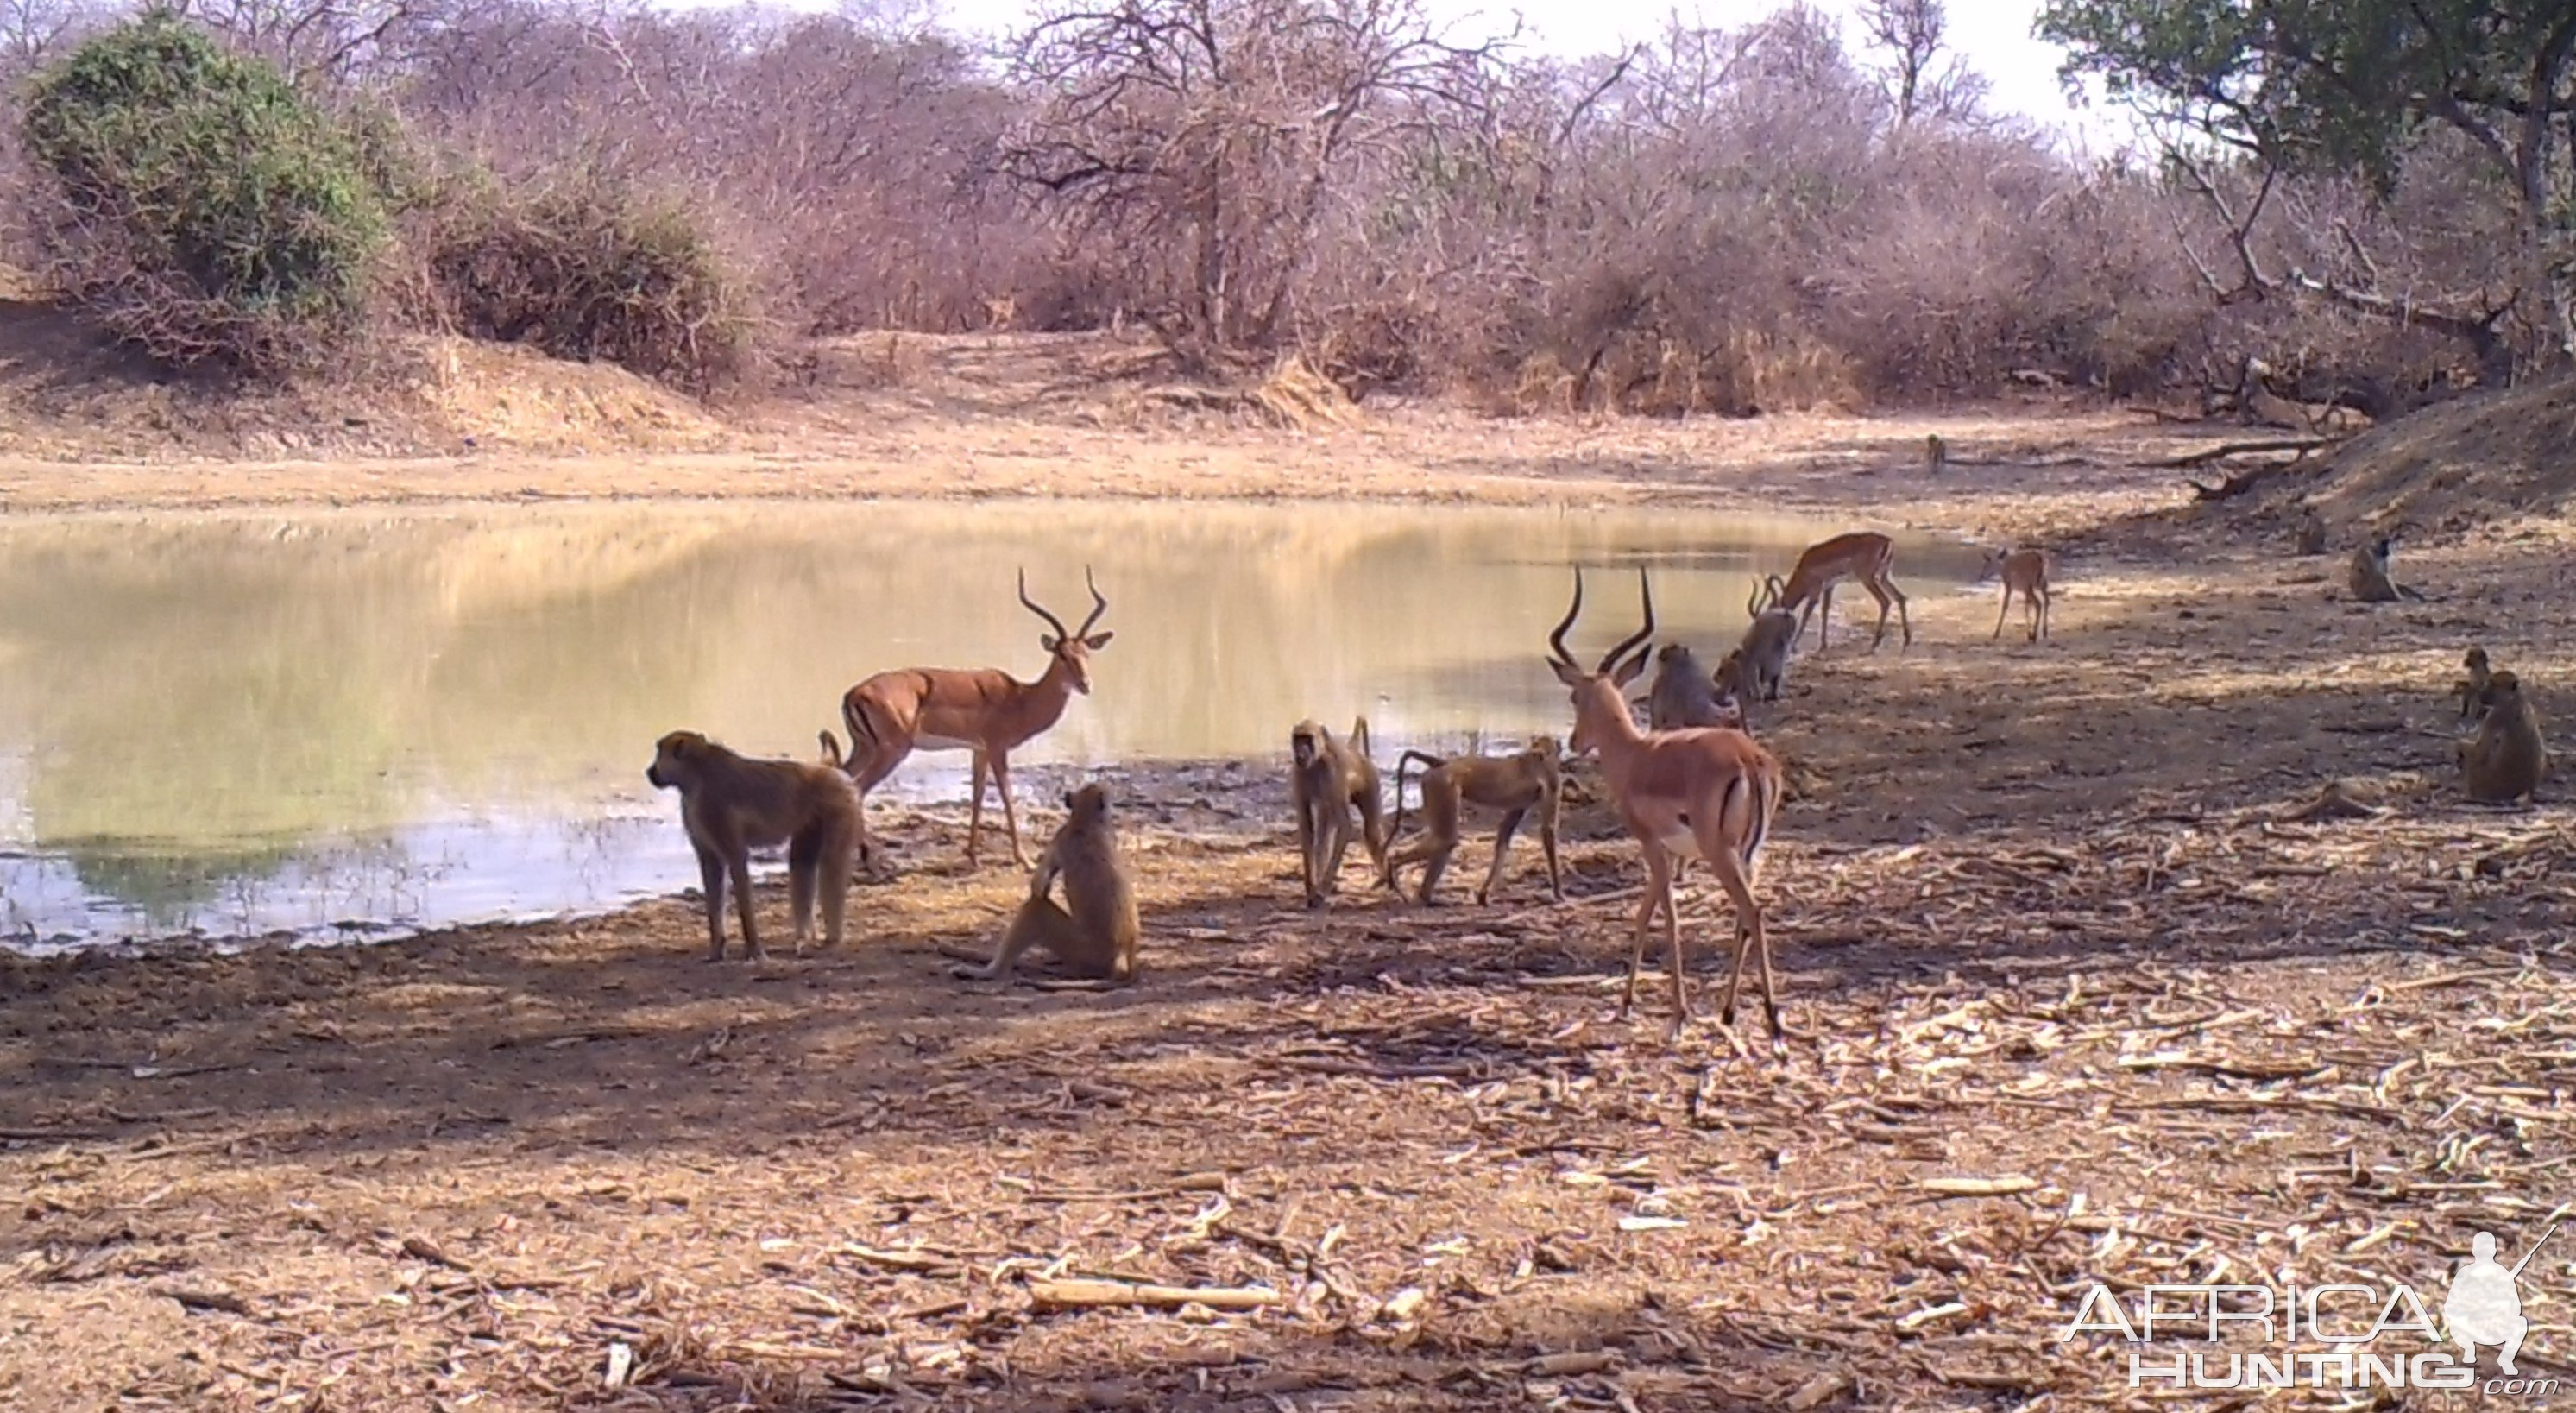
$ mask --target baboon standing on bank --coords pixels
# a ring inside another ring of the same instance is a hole
[[[1420,779],[1426,835],[1409,847],[1388,849],[1381,875],[1388,890],[1400,892],[1398,873],[1406,865],[1422,861],[1426,867],[1416,900],[1427,907],[1435,903],[1434,890],[1460,841],[1462,801],[1502,810],[1491,866],[1474,898],[1483,905],[1500,878],[1511,841],[1529,810],[1536,809],[1552,900],[1563,901],[1557,841],[1561,798],[1560,743],[1555,737],[1535,736],[1525,750],[1510,757],[1463,756],[1443,759],[1410,749],[1401,754],[1397,772],[1395,833],[1402,829],[1404,769],[1417,761],[1427,767]]]
[[[813,909],[819,890],[827,946],[843,940],[844,912],[854,854],[866,844],[857,790],[846,775],[830,766],[793,761],[748,759],[694,731],[675,731],[662,736],[646,776],[652,786],[680,791],[684,826],[700,862],[709,941],[708,962],[724,958],[723,913],[728,884],[734,893],[748,959],[765,959],[755,923],[749,857],[753,849],[788,845],[792,915],[798,952],[810,934]]]
[[[1338,889],[1338,877],[1350,838],[1351,812],[1355,807],[1361,814],[1363,842],[1373,865],[1384,871],[1387,842],[1379,776],[1372,760],[1365,716],[1356,718],[1348,741],[1336,741],[1326,728],[1309,718],[1292,727],[1291,795],[1295,814],[1306,907],[1323,908],[1327,896]]]

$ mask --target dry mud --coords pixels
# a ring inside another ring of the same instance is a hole
[[[582,924],[460,931],[360,950],[0,964],[0,1404],[33,1409],[1611,1409],[2164,1407],[2110,1347],[2056,1340],[2090,1283],[2407,1281],[2433,1295],[2482,1229],[2518,1255],[2566,1189],[2576,1043],[2568,809],[2468,807],[2450,777],[2451,671],[2472,638],[2533,682],[2549,719],[2571,670],[2570,561],[2555,514],[2453,529],[2403,552],[2428,601],[2376,610],[2340,601],[2336,560],[2294,560],[2143,462],[2211,436],[2118,414],[2001,407],[1943,417],[1683,424],[1494,422],[1416,408],[1322,434],[995,421],[927,405],[799,450],[643,456],[0,467],[12,508],[551,495],[1275,495],[1745,505],[2047,543],[2060,553],[2053,637],[1994,641],[1992,599],[1918,595],[1913,647],[1870,653],[1850,622],[1758,722],[1797,780],[1764,868],[1790,1044],[1769,1048],[1757,1006],[1665,1045],[1662,986],[1617,1016],[1640,865],[1591,804],[1571,820],[1567,902],[1551,906],[1527,836],[1493,904],[1420,909],[1370,888],[1355,862],[1330,913],[1301,909],[1282,789],[1262,762],[1192,777],[1190,808],[1134,831],[1147,933],[1142,986],[1094,995],[955,981],[943,952],[982,949],[1025,884],[1006,862],[961,866],[958,810],[887,818],[905,871],[859,890],[843,950],[709,967],[694,904],[679,898]],[[2574,1247],[2551,1246],[2524,1272],[2525,1374],[2576,1376]],[[1693,889],[1683,914],[1702,1011],[1723,981],[1724,904]],[[1066,1307],[1058,1280],[1087,1277],[1217,1292],[1176,1306]],[[2349,779],[2379,812],[2354,821],[2293,818],[2328,779]],[[1930,429],[1971,460],[1934,477],[1915,451]],[[1481,874],[1482,825],[1450,876]],[[2337,507],[2339,551],[2371,507]]]

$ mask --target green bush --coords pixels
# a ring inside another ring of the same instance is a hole
[[[23,118],[27,146],[59,199],[46,233],[61,285],[98,311],[113,330],[174,365],[219,363],[254,372],[274,372],[318,355],[357,326],[365,311],[369,265],[386,240],[386,217],[369,150],[329,114],[309,103],[267,62],[231,53],[167,11],[154,11],[97,37],[34,81]]]
[[[451,180],[438,196],[430,230],[424,237],[430,286],[450,323],[472,338],[531,344],[559,357],[610,362],[701,395],[741,374],[751,351],[752,322],[745,307],[744,284],[734,275],[699,213],[675,198],[647,192],[614,175],[584,170],[524,185],[502,186],[481,173]]]

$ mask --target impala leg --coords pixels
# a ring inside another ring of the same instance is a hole
[[[1819,598],[1819,651],[1830,646],[1830,621],[1834,586],[1829,583],[1823,589]]]
[[[988,766],[987,755],[980,749],[972,752],[970,770],[971,781],[970,820],[964,857],[971,868],[978,860],[980,840],[980,814]]]
[[[1871,652],[1875,652],[1883,642],[1885,624],[1892,607],[1892,601],[1887,591],[1875,577],[1862,579],[1862,586],[1873,598],[1879,606],[1879,615],[1874,633]]]
[[[1006,830],[1015,864],[1024,869],[1029,867],[1016,826],[1015,807],[1010,788],[1006,753],[997,751],[991,755],[990,765],[1004,816]]]
[[[1562,903],[1564,896],[1562,890],[1559,863],[1556,816],[1552,812],[1543,816],[1540,828],[1540,836],[1545,856],[1552,901]]]
[[[2039,595],[2033,630],[2032,642],[2044,639],[2047,635],[2051,596],[2044,584],[2039,587]]]
[[[2004,587],[1996,625],[1990,641],[1998,641],[2012,600],[2012,589],[2008,582]]]
[[[1664,893],[1664,931],[1667,946],[1672,1014],[1667,1030],[1667,1044],[1678,1040],[1690,1016],[1686,990],[1684,955],[1678,927],[1678,900],[1668,875]]]
[[[1736,918],[1736,944],[1734,962],[1720,1009],[1720,1022],[1732,1028],[1736,1004],[1748,952],[1758,952],[1766,1013],[1775,1040],[1784,1034],[1777,1006],[1762,909],[1752,895],[1749,876],[1739,856],[1732,849],[1720,847],[1711,850],[1711,866],[1730,899]]]
[[[1658,844],[1647,840],[1644,851],[1649,876],[1635,917],[1630,969],[1618,1014],[1624,1021],[1631,1012],[1654,916],[1659,907],[1669,910],[1672,905],[1671,873],[1667,854]]]
[[[1906,597],[1883,568],[1876,577],[1876,585],[1887,596],[1893,598],[1903,631],[1902,645],[1909,648],[1911,643],[1910,620]],[[1882,598],[1882,632],[1885,613],[1885,598]]]

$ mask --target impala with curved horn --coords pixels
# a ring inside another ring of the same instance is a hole
[[[1668,1038],[1677,1038],[1689,1014],[1673,884],[1676,857],[1705,859],[1732,903],[1737,925],[1734,965],[1721,1006],[1721,1022],[1731,1026],[1747,953],[1758,952],[1764,1003],[1775,1042],[1785,1034],[1777,1006],[1764,915],[1752,892],[1758,861],[1782,792],[1783,774],[1778,760],[1743,731],[1718,726],[1646,733],[1636,726],[1623,691],[1646,667],[1654,624],[1650,585],[1639,568],[1644,626],[1615,646],[1587,672],[1562,641],[1582,606],[1582,575],[1577,568],[1573,604],[1549,637],[1551,671],[1570,691],[1576,719],[1568,747],[1576,754],[1593,753],[1623,821],[1641,844],[1649,879],[1636,918],[1630,971],[1619,1010],[1623,1019],[1631,1010],[1654,913],[1664,912],[1673,1012]]]
[[[1018,834],[1008,775],[1007,753],[1057,724],[1073,693],[1090,693],[1088,655],[1112,641],[1113,632],[1090,633],[1108,606],[1086,565],[1085,578],[1094,606],[1080,628],[1068,632],[1059,618],[1027,596],[1024,568],[1018,576],[1018,601],[1050,626],[1040,639],[1051,660],[1034,682],[1020,682],[1001,669],[908,668],[877,673],[847,691],[841,712],[853,744],[844,767],[865,796],[915,750],[971,750],[973,795],[965,857],[971,866],[978,858],[981,803],[988,769],[998,789],[1013,858],[1023,868],[1029,865]]]

